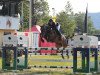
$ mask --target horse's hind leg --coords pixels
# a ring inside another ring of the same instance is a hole
[[[66,51],[67,57],[69,60],[69,53],[70,52]]]
[[[63,50],[61,51],[62,59],[65,59],[63,54]]]

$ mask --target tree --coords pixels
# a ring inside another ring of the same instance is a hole
[[[48,2],[45,0],[32,0],[34,1],[33,4],[33,9],[31,10],[33,10],[32,14],[32,18],[33,22],[32,20],[33,24],[35,24],[35,25],[41,22],[44,22],[40,20],[44,20],[45,17],[49,16],[49,9]]]
[[[88,16],[88,33],[89,35],[93,35],[95,31],[95,29],[93,23],[93,22],[90,16]]]
[[[84,13],[78,12],[80,13],[76,13],[74,17],[76,22],[76,32],[79,33],[83,33],[84,29],[84,23],[85,17],[85,13]],[[88,16],[87,19],[88,30],[88,34],[91,35],[94,33],[95,29],[93,25],[93,23],[90,16]]]
[[[20,19],[21,26],[20,30],[24,30],[24,29],[29,27],[29,1],[27,0],[23,0],[22,3],[19,4],[19,12],[21,16],[21,21]],[[23,10],[23,14],[22,12]],[[23,7],[23,8],[22,9],[22,7]]]
[[[37,24],[41,26],[44,25],[46,25],[51,17],[49,16],[43,16],[38,22]]]
[[[78,14],[77,12],[74,16],[76,24],[76,27],[75,32],[78,33],[83,33],[83,26],[84,22],[83,24],[84,20],[84,14],[80,12]]]
[[[45,21],[45,18],[49,18],[49,9],[48,2],[45,0],[32,0],[34,1],[32,5],[33,5],[32,12],[33,10],[32,17],[32,21],[34,25],[38,24],[42,24],[41,25],[45,23],[46,19]],[[23,0],[23,8],[24,6],[23,11],[24,11],[23,18],[23,24],[24,26],[22,27],[27,28],[29,27],[29,8],[30,4],[29,6],[29,0]],[[19,6],[20,10],[20,14],[22,10],[21,8],[21,5]]]
[[[93,35],[100,35],[100,30],[96,29],[95,29],[93,33]]]
[[[70,2],[68,1],[65,7],[65,11],[63,11],[58,14],[57,15],[57,23],[58,21],[61,25],[61,27],[64,33],[67,37],[71,37],[74,33],[75,26],[76,28],[75,21],[73,15],[72,8]]]
[[[68,15],[69,14],[73,13],[71,4],[68,0],[67,3],[65,6],[65,11]]]

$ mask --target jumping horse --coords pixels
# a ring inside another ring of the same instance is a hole
[[[55,30],[50,27],[51,26],[45,25],[43,26],[41,26],[41,32],[40,37],[43,42],[44,42],[43,38],[44,38],[49,42],[54,42],[55,43],[57,48],[61,48],[60,47],[66,48],[68,45],[68,41],[65,37],[65,36],[61,34],[61,36],[58,35]],[[64,59],[63,53],[63,49],[61,52],[62,52],[62,58]]]

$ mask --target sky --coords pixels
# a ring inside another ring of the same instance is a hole
[[[50,7],[49,11],[50,9],[50,15],[54,14],[53,13],[52,8],[55,8],[55,13],[57,13],[63,10],[64,10],[65,4],[66,6],[67,1],[70,1],[71,4],[74,12],[76,13],[80,11],[83,12],[87,11],[86,10],[87,3],[88,5],[88,11],[89,13],[100,12],[100,0],[47,0],[49,4],[49,9]]]

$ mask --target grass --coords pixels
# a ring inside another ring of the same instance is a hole
[[[0,70],[2,67],[2,58],[0,58]]]
[[[53,60],[51,59],[56,60],[63,60],[61,56],[53,55],[45,55],[47,56],[43,55],[45,56],[41,55],[32,55],[30,56],[29,54],[28,59],[28,65],[37,65],[41,66],[39,65],[46,66],[44,65],[49,66],[73,66],[73,62],[54,62],[40,61],[34,61],[31,59],[41,59],[48,60],[46,59]],[[55,69],[50,68],[52,69],[48,68],[33,68],[23,71],[19,72],[20,75],[20,73],[24,74],[23,73],[35,74],[46,75],[44,74],[51,75],[72,75],[73,71],[72,69],[57,69],[53,68]],[[78,56],[78,66],[81,66],[81,61],[80,63],[81,59],[80,56],[79,58]],[[69,61],[70,60],[74,61],[73,60],[73,58],[71,55],[69,59],[68,60],[66,56],[65,55],[65,59]],[[2,60],[0,57],[0,69],[2,66]],[[89,59],[91,60],[91,62],[95,59],[93,58]],[[80,74],[78,75],[82,75],[84,74]]]
[[[50,62],[46,61],[48,62],[40,61],[32,61],[32,59],[42,59],[47,60],[45,59],[53,60],[51,59],[56,60],[63,60],[61,56],[54,56],[56,55],[49,56],[51,55],[45,56],[37,56],[39,55],[35,56],[34,55],[28,58],[29,62],[28,60],[29,65],[41,65],[45,66],[43,65],[52,66],[72,66],[73,63],[71,62]],[[72,60],[72,57],[69,59],[67,60]],[[67,59],[67,57],[64,58]]]
[[[63,60],[61,56],[59,56],[51,55],[53,56],[49,55],[44,56],[38,55],[31,55],[33,56],[29,56],[28,61],[29,59],[28,64],[30,65],[34,65],[41,66],[39,65],[46,66],[44,65],[51,66],[73,66],[73,58],[71,55],[69,59],[67,59],[67,57],[64,58],[67,60],[72,60],[72,62],[46,62],[42,61],[44,62],[40,61],[32,61],[32,59],[46,59],[44,60],[48,59],[53,60],[51,59],[59,60],[57,59]],[[47,73],[52,73],[52,75],[68,75],[66,74],[71,75],[72,75],[73,71],[72,69],[52,69],[48,68],[50,69],[46,68],[48,69],[42,68],[43,69],[37,68],[32,68],[31,71],[36,71],[34,72],[39,71],[36,73],[43,72],[41,73],[49,72]],[[79,61],[82,61],[80,57],[78,57],[78,67],[79,69],[82,63]],[[89,59],[92,61],[90,62],[93,62],[94,58]],[[79,75],[81,75],[80,73]]]

